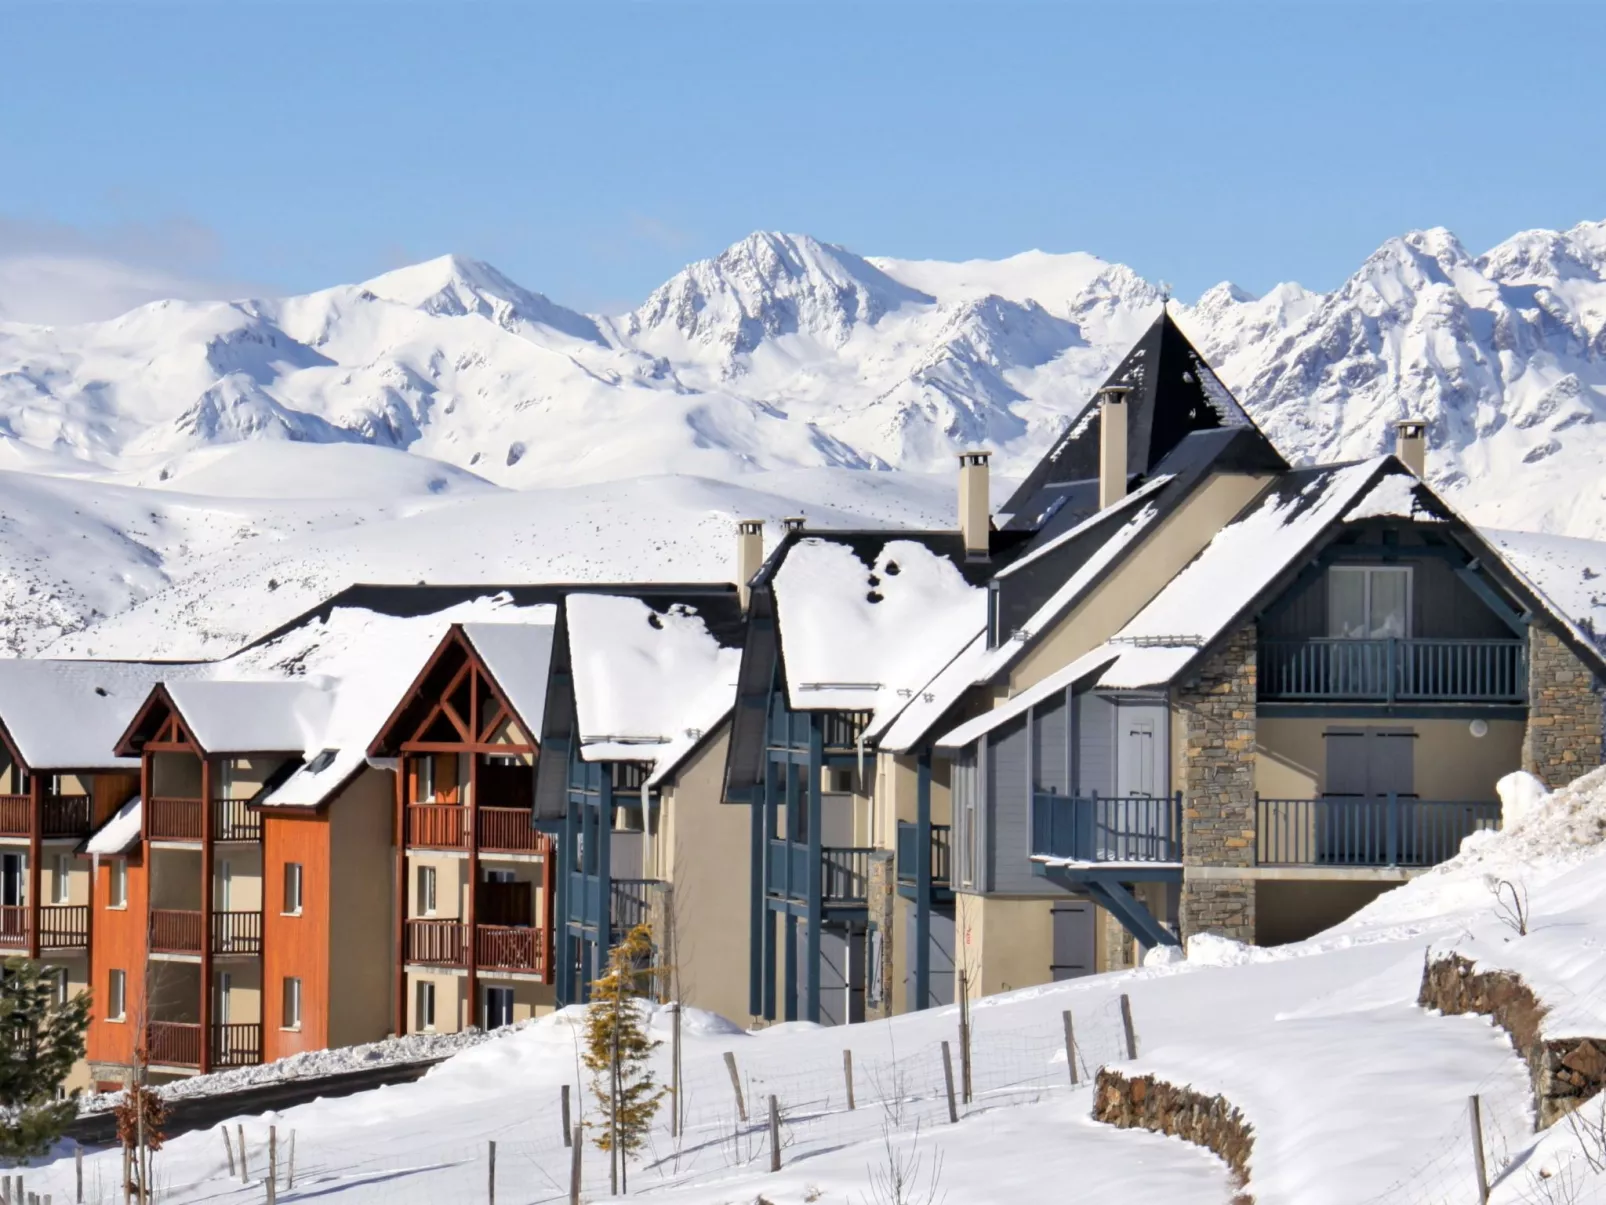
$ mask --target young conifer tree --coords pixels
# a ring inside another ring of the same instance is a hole
[[[0,1159],[17,1163],[46,1152],[77,1113],[77,1101],[59,1096],[61,1087],[76,1062],[84,1055],[90,998],[83,992],[64,1002],[58,998],[59,979],[34,962],[21,958],[7,959],[0,982]]]
[[[585,1046],[581,1060],[592,1074],[592,1095],[598,1103],[598,1115],[585,1123],[596,1133],[595,1142],[599,1149],[610,1153],[615,1192],[626,1159],[644,1146],[664,1092],[656,1083],[650,1067],[650,1054],[660,1043],[647,1034],[647,1011],[642,1005],[657,970],[651,964],[653,946],[650,925],[637,924],[610,953],[607,969],[593,984],[585,1022]]]

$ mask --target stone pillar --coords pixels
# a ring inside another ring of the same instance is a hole
[[[899,986],[894,981],[894,953],[897,904],[895,854],[887,850],[877,850],[869,856],[868,899],[868,920],[870,931],[867,954],[869,980],[865,1006],[865,1020],[892,1017]]]
[[[1256,859],[1255,772],[1257,651],[1255,626],[1249,623],[1232,634],[1223,646],[1201,663],[1192,679],[1178,689],[1175,702],[1184,762],[1182,840],[1184,872],[1179,921],[1183,938],[1198,932],[1213,932],[1244,941],[1255,940],[1255,883],[1248,875],[1234,875],[1232,870],[1253,868]]]
[[[675,989],[678,982],[675,942],[673,884],[659,881],[647,886],[647,921],[651,930],[654,947],[653,959],[658,972],[653,990],[660,1004],[671,1002],[678,994]]]
[[[1555,789],[1603,763],[1603,698],[1592,673],[1556,634],[1535,621],[1529,626],[1528,691],[1528,717],[1523,746],[1523,768],[1543,781],[1548,788]]]

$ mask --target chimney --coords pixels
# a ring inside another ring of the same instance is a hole
[[[1395,423],[1396,438],[1395,456],[1419,478],[1425,478],[1426,422],[1420,419],[1405,419]]]
[[[1116,385],[1103,387],[1098,393],[1100,408],[1099,494],[1099,507],[1102,511],[1127,496],[1128,422],[1126,395],[1132,391],[1130,386]]]
[[[743,612],[747,611],[749,600],[749,583],[763,563],[763,521],[758,519],[741,519],[737,525],[737,542],[736,575],[740,602]]]
[[[784,531],[789,532],[801,532],[805,529],[806,518],[803,516],[789,516],[782,519]]]
[[[958,500],[959,526],[967,559],[986,559],[990,554],[990,528],[989,461],[991,453],[987,451],[972,451],[959,454],[960,467]]]

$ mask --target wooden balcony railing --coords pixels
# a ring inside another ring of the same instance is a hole
[[[218,841],[257,842],[261,840],[261,814],[249,808],[245,799],[216,799],[213,803],[213,840]]]
[[[1387,867],[1423,867],[1436,865],[1456,855],[1464,838],[1476,831],[1501,827],[1501,811],[1499,803],[1427,800],[1392,795],[1375,797],[1329,797],[1318,799],[1257,799],[1256,861],[1261,865]]]
[[[30,835],[31,827],[31,797],[27,795],[0,795],[0,836],[17,837],[25,837]]]
[[[202,801],[198,798],[153,797],[150,802],[147,824],[151,840],[182,841],[201,841],[203,828]]]
[[[455,967],[466,966],[467,960],[466,924],[453,920],[433,920],[423,919],[406,921],[406,961],[412,963]]]
[[[1181,862],[1181,795],[1162,796],[1104,797],[1093,794],[1084,798],[1039,791],[1034,795],[1031,822],[1031,852],[1034,857],[1089,863],[1148,863],[1173,864]]]
[[[22,905],[0,905],[0,948],[11,949],[26,949],[29,942],[29,907]]]
[[[147,1046],[149,1062],[166,1066],[199,1067],[201,1063],[201,1047],[202,1027],[197,1023],[155,1021],[147,1025]],[[261,1062],[261,1025],[257,1023],[229,1023],[213,1025],[212,1030],[212,1065],[218,1068],[253,1065]]]
[[[87,946],[89,934],[89,908],[85,905],[51,905],[40,908],[40,949],[45,950],[75,949]]]
[[[407,808],[407,843],[414,847],[445,849],[464,849],[467,843],[466,807],[454,804],[410,804]]]
[[[91,826],[91,801],[89,796],[84,794],[46,795],[42,802],[41,835],[46,838],[87,836]]]
[[[530,926],[501,926],[479,925],[476,936],[476,961],[481,968],[487,969],[541,974],[545,968],[545,930]]]
[[[211,930],[212,950],[213,954],[260,954],[262,947],[262,932],[261,913],[257,911],[215,911],[211,918]]]
[[[149,947],[154,953],[200,954],[202,949],[202,915],[200,911],[163,909],[151,909]]]
[[[485,851],[542,854],[550,854],[553,842],[550,836],[533,827],[531,810],[524,808],[503,808],[479,807],[476,812],[479,847]]]
[[[1257,677],[1259,698],[1267,700],[1348,700],[1360,702],[1525,702],[1528,689],[1525,642],[1514,639],[1369,639],[1315,638],[1300,640],[1272,639],[1260,641]]]

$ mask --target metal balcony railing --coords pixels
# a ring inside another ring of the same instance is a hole
[[[1179,864],[1181,860],[1181,794],[1158,796],[1103,797],[1094,794],[1082,797],[1039,791],[1033,795],[1031,826],[1033,856],[1074,862]]]
[[[951,825],[930,825],[930,879],[934,887],[949,887],[951,879]],[[913,884],[917,882],[919,866],[917,847],[918,826],[914,823],[899,821],[897,829],[897,878],[900,883]]]
[[[1361,702],[1525,702],[1527,689],[1526,648],[1520,639],[1368,639],[1312,638],[1295,640],[1271,639],[1260,641],[1257,683],[1261,700],[1347,700]]]
[[[1463,840],[1473,832],[1501,827],[1501,809],[1497,802],[1424,800],[1406,796],[1391,795],[1376,797],[1326,797],[1318,799],[1257,799],[1257,863],[1268,866],[1429,867],[1455,856]]]
[[[869,859],[875,849],[868,847],[822,847],[819,865],[811,868],[808,845],[773,839],[769,842],[767,893],[777,898],[805,901],[817,875],[823,902],[828,905],[852,905],[865,903],[868,898]]]

